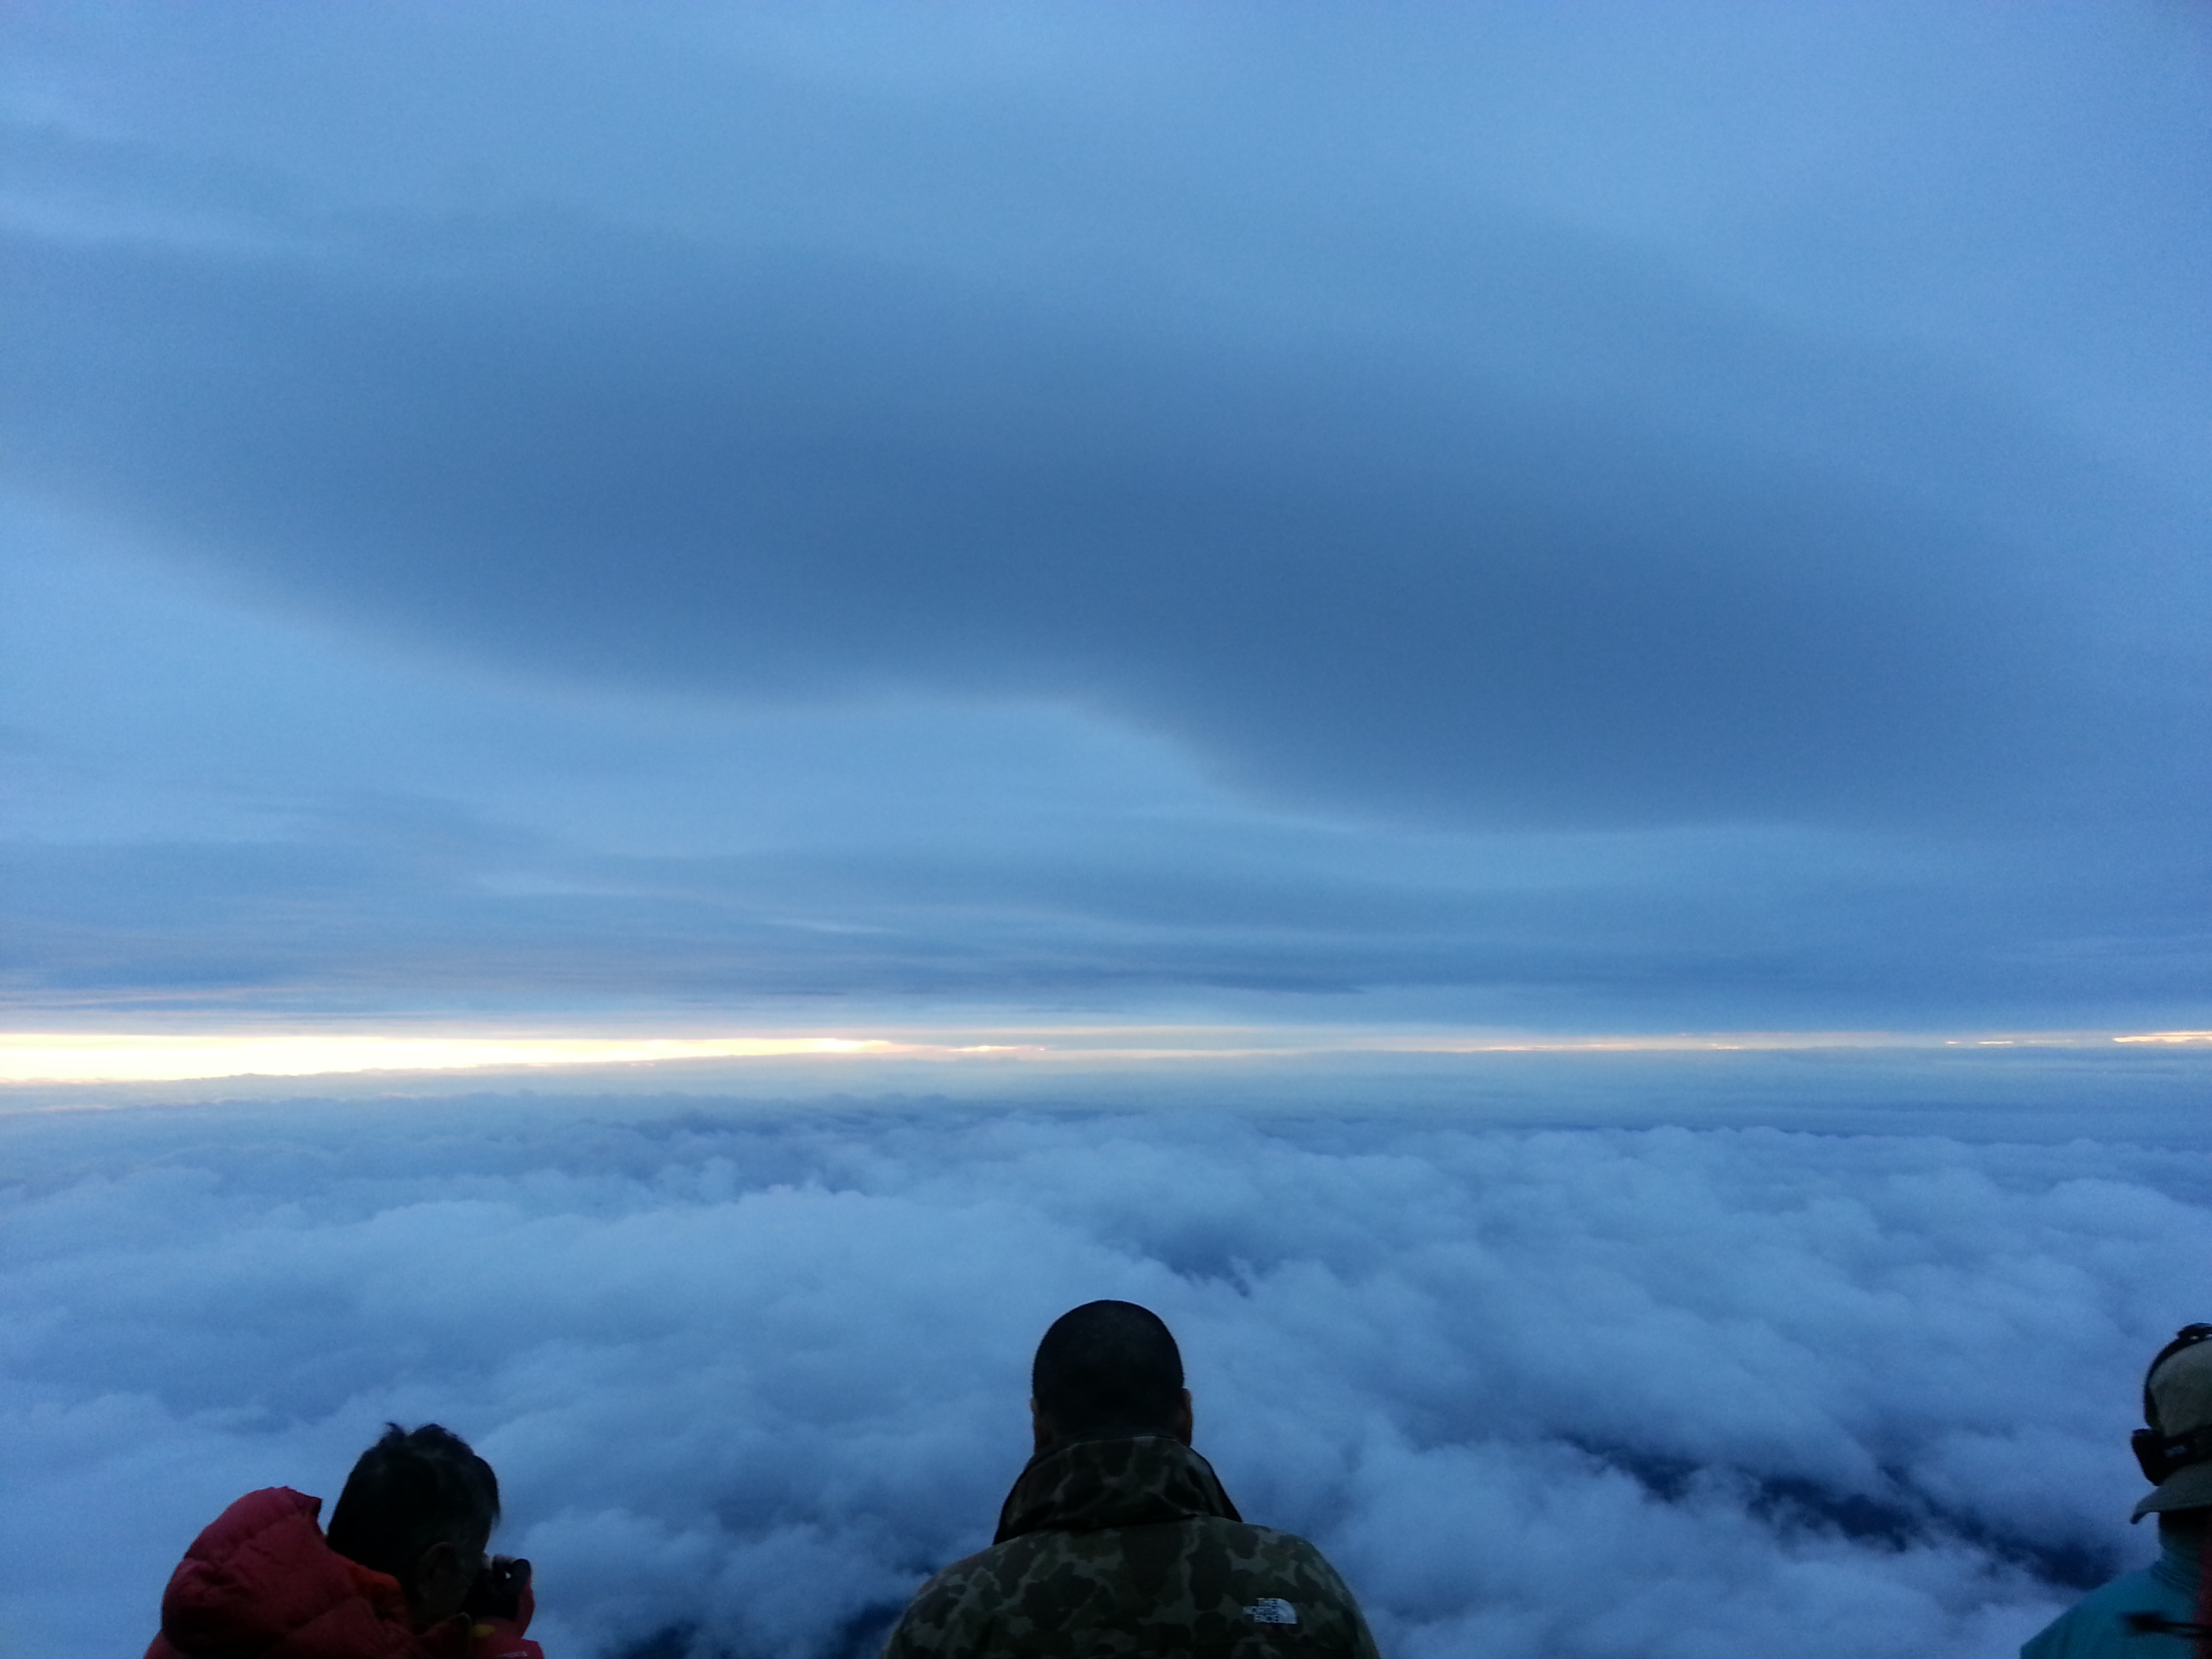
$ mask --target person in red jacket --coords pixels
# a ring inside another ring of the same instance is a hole
[[[484,1554],[500,1512],[497,1484],[492,1468],[460,1438],[435,1424],[409,1431],[394,1425],[357,1461],[332,1513],[327,1534],[316,1522],[322,1500],[282,1486],[257,1491],[240,1498],[197,1538],[171,1578],[161,1606],[161,1625],[145,1659],[544,1659],[540,1648],[523,1635],[533,1610],[528,1562]]]

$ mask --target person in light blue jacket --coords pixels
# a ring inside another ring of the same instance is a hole
[[[2094,1592],[2021,1647],[2021,1659],[2200,1659],[2212,1655],[2212,1583],[2202,1569],[2208,1536],[2212,1536],[2212,1323],[2186,1326],[2153,1360],[2144,1381],[2145,1427],[2132,1437],[2136,1457],[2154,1489],[2136,1504],[2131,1519],[2158,1515],[2162,1556],[2151,1567],[2121,1577]]]

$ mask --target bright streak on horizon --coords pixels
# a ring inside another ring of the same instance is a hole
[[[2212,1030],[2033,1033],[1957,1037],[1878,1032],[1745,1032],[1581,1036],[1201,1026],[1059,1028],[989,1033],[994,1041],[938,1040],[813,1035],[701,1037],[468,1036],[341,1034],[222,1034],[0,1033],[0,1085],[194,1082],[234,1077],[300,1077],[380,1073],[441,1073],[512,1067],[562,1067],[727,1060],[958,1060],[976,1056],[1013,1057],[1036,1062],[1135,1063],[1392,1054],[1683,1054],[1892,1048],[2087,1048],[2110,1045],[2212,1046]]]
[[[212,1036],[34,1034],[0,1036],[0,1083],[185,1081],[236,1076],[303,1076],[375,1071],[459,1071],[488,1067],[637,1063],[703,1059],[882,1054],[913,1051],[916,1046],[879,1040],[816,1036],[702,1039],[562,1038],[465,1038],[349,1036]]]

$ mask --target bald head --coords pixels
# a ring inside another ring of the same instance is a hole
[[[1101,1300],[1074,1308],[1054,1322],[1041,1340],[1032,1367],[1032,1395],[1040,1448],[1058,1437],[1120,1432],[1165,1434],[1188,1440],[1191,1410],[1177,1345],[1163,1321],[1150,1310],[1127,1301]]]

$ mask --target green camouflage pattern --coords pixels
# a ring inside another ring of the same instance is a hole
[[[1376,1650],[1351,1593],[1318,1551],[1303,1538],[1243,1522],[1206,1461],[1173,1437],[1143,1436],[1064,1441],[1033,1460],[1008,1495],[994,1547],[943,1570],[923,1586],[884,1649],[889,1659],[1115,1659],[1141,1655],[1172,1659],[1273,1659],[1280,1656],[1339,1656],[1345,1659],[1376,1659]]]

